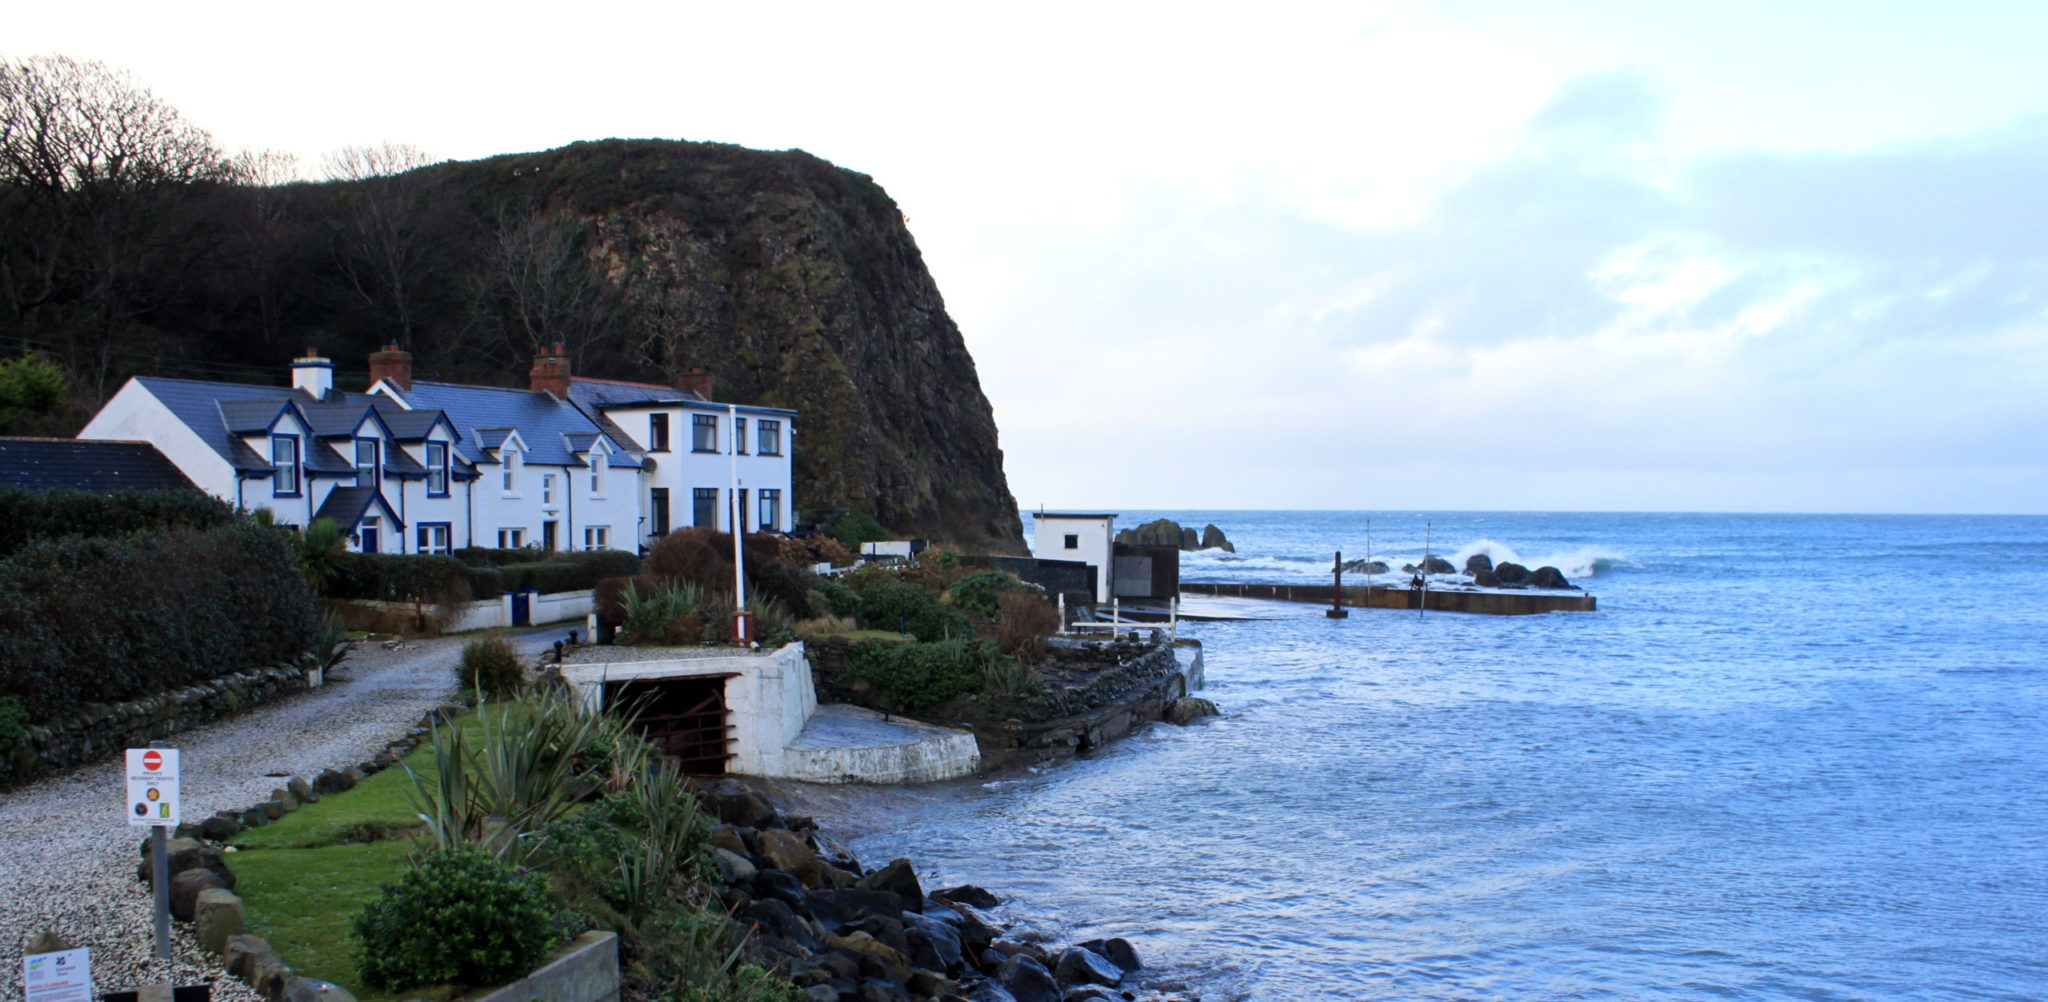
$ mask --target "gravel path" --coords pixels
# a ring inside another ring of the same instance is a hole
[[[0,795],[0,940],[11,948],[0,967],[0,998],[20,997],[20,951],[39,932],[52,929],[76,946],[91,946],[95,989],[102,993],[149,983],[196,984],[211,981],[216,1002],[261,1002],[257,993],[220,972],[216,962],[200,951],[189,927],[173,922],[174,958],[167,966],[154,961],[148,887],[135,879],[146,829],[128,825],[122,813],[123,765],[118,755]],[[194,822],[221,810],[240,810],[264,799],[287,781],[278,774],[306,776],[370,758],[455,692],[452,670],[464,642],[460,639],[432,639],[390,651],[377,644],[360,645],[328,686],[175,736],[168,742],[181,750],[181,814]],[[509,637],[523,656],[536,653],[567,630],[549,627]]]

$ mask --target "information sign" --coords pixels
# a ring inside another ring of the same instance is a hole
[[[125,812],[131,825],[174,827],[180,823],[179,798],[179,752],[174,749],[128,749],[126,755],[127,795]]]
[[[26,955],[23,959],[23,980],[27,1002],[91,1002],[93,996],[88,947],[70,950]]]

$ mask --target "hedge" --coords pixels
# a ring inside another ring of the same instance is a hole
[[[111,538],[69,537],[31,543],[0,563],[0,696],[16,696],[33,721],[51,720],[83,703],[134,700],[237,669],[294,660],[308,649],[320,618],[314,596],[293,564],[287,537],[273,528],[242,519],[207,529],[180,528]]]
[[[35,541],[70,536],[102,537],[178,527],[207,528],[228,524],[236,518],[234,509],[221,500],[194,490],[139,490],[106,494],[77,490],[30,491],[17,488],[0,488],[0,559],[9,556]]]
[[[636,555],[620,550],[554,553],[540,560],[481,567],[451,556],[407,554],[350,554],[344,561],[342,572],[329,589],[330,598],[408,601],[416,597],[429,602],[455,602],[494,597],[505,591],[532,590],[549,593],[591,589],[599,579],[639,573],[641,561]],[[495,553],[518,552],[530,557],[539,551],[485,551]]]

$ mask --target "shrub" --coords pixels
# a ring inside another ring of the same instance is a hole
[[[491,699],[514,697],[525,687],[524,669],[515,651],[502,637],[492,636],[472,641],[465,645],[457,672],[459,685],[475,686],[479,693]]]
[[[826,616],[804,619],[793,624],[793,630],[799,639],[810,642],[829,635],[849,632],[857,628],[857,623],[850,618],[834,616]]]
[[[696,643],[703,638],[705,621],[698,613],[706,598],[703,589],[688,583],[656,585],[645,592],[631,581],[621,595],[621,643],[671,646]]]
[[[872,516],[860,511],[850,511],[837,518],[827,533],[851,553],[858,553],[863,543],[890,539],[888,531]]]
[[[600,579],[637,574],[641,569],[641,559],[633,553],[613,549],[583,552],[558,554],[545,559],[499,564],[495,570],[503,577],[505,590],[532,590],[551,593],[592,589]]]
[[[861,607],[861,596],[845,585],[835,581],[822,581],[815,590],[825,599],[830,615],[837,617],[853,617],[858,615]]]
[[[495,598],[503,589],[503,575],[494,568],[472,567],[451,557],[439,555],[373,554],[353,553],[342,559],[340,572],[327,593],[331,598],[438,603],[466,602],[474,598]]]
[[[347,553],[345,531],[331,518],[319,518],[310,523],[294,540],[294,561],[312,589],[319,594],[326,594],[334,581],[340,577]]]
[[[0,696],[0,752],[5,752],[14,748],[24,736],[28,717],[18,698],[13,696]]]
[[[450,983],[468,986],[497,984],[523,976],[539,966],[559,940],[543,879],[537,874],[516,872],[508,865],[484,853],[460,848],[432,853],[393,884],[387,885],[352,921],[360,946],[354,962],[366,985],[390,991],[422,985]]]
[[[6,557],[35,542],[70,536],[103,537],[125,535],[141,531],[179,528],[204,529],[226,525],[237,519],[233,508],[221,500],[194,490],[125,491],[109,495],[79,490],[30,491],[17,488],[0,488],[0,557]]]
[[[1004,592],[998,596],[1000,612],[996,642],[1000,651],[1030,663],[1042,662],[1048,650],[1048,639],[1061,628],[1060,615],[1056,607],[1036,593],[1020,590]]]
[[[897,581],[872,586],[863,593],[859,616],[862,624],[871,629],[901,630],[926,643],[974,635],[972,624],[958,612],[943,605],[927,591],[913,584]]]
[[[873,683],[904,710],[917,711],[963,694],[985,690],[991,672],[1001,660],[993,642],[980,639],[964,639],[930,643],[901,644],[869,643],[855,646],[846,675]]]
[[[15,695],[32,720],[50,720],[84,702],[118,702],[164,691],[244,667],[296,662],[311,644],[319,618],[314,596],[293,564],[286,535],[246,519],[203,529],[181,528],[106,538],[70,537],[31,544],[0,563],[0,695]]]
[[[965,576],[951,586],[947,594],[954,607],[987,620],[994,620],[1000,612],[998,598],[1002,593],[1019,590],[1025,587],[1018,579],[1008,573],[997,571],[982,571]]]

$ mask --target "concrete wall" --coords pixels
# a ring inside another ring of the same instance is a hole
[[[981,765],[977,740],[971,732],[922,723],[847,704],[835,704],[820,708],[805,733],[786,753],[780,777],[824,784],[853,783],[911,783],[934,782],[973,774]]]
[[[1593,595],[1574,592],[1517,591],[1462,591],[1430,589],[1427,593],[1426,610],[1501,615],[1520,615],[1567,611],[1595,611],[1598,603]],[[1184,583],[1181,590],[1190,594],[1203,594],[1331,604],[1333,588],[1329,585],[1232,584]],[[1344,605],[1353,608],[1421,609],[1425,600],[1421,593],[1407,588],[1371,587],[1345,587]]]
[[[649,681],[697,676],[731,674],[725,683],[725,702],[735,731],[734,756],[727,766],[731,772],[776,777],[786,776],[785,752],[817,708],[815,688],[801,642],[763,653],[740,652],[712,657],[678,657],[640,661],[563,665],[562,675],[591,705],[602,706],[604,682]]]
[[[611,932],[594,931],[584,933],[559,950],[552,961],[513,984],[468,998],[464,1002],[619,1002],[621,985],[617,935]]]
[[[341,600],[330,603],[348,625],[356,629],[389,630],[399,623],[411,624],[417,615],[425,615],[430,623],[441,623],[440,632],[455,633],[512,625],[511,596],[502,596],[455,604],[451,607],[428,605],[421,611],[411,603],[367,600]],[[580,621],[595,609],[594,590],[539,594],[530,605],[531,625]]]
[[[1044,560],[1077,560],[1096,567],[1096,601],[1107,604],[1111,594],[1113,574],[1113,548],[1115,515],[1105,514],[1067,514],[1035,512],[1035,538],[1032,555]],[[1064,537],[1069,534],[1077,536],[1075,549],[1066,549]]]

